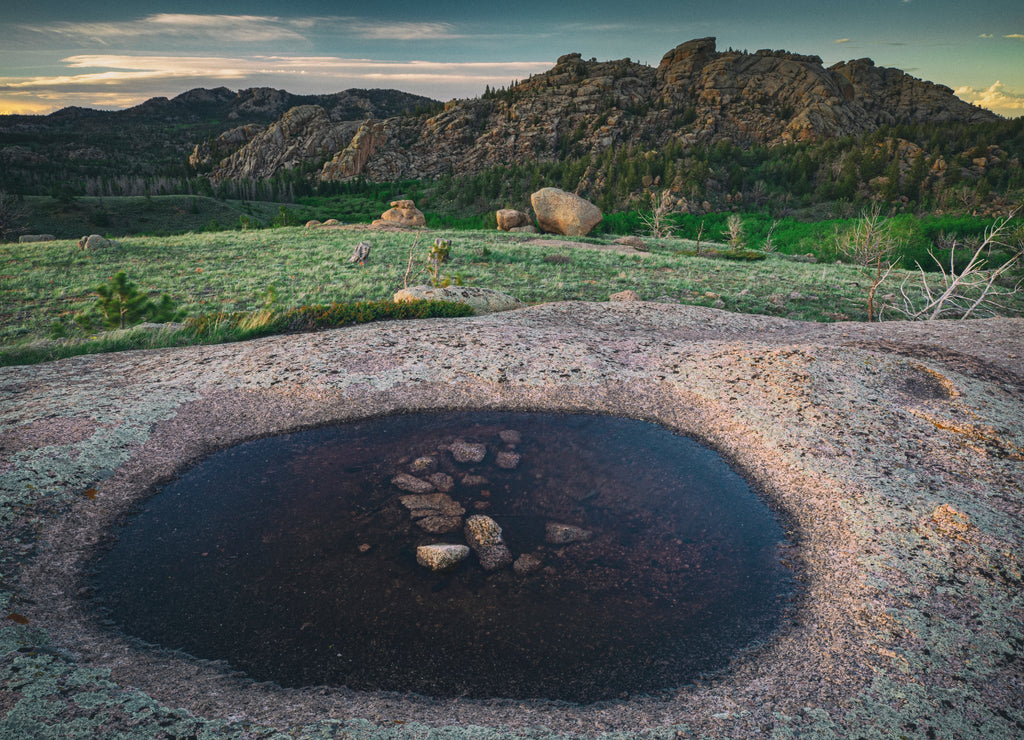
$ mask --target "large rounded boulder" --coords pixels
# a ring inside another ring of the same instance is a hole
[[[573,236],[583,236],[589,233],[603,218],[601,211],[590,202],[574,194],[555,188],[541,188],[530,196],[539,227],[545,232]]]

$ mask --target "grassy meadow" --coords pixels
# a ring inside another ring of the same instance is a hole
[[[452,240],[451,259],[441,270],[451,281],[504,291],[530,304],[569,300],[606,301],[612,293],[632,288],[645,300],[663,300],[813,321],[865,320],[868,277],[862,268],[838,263],[810,263],[774,253],[756,262],[683,255],[694,243],[677,239],[648,240],[648,254],[627,254],[572,246],[570,238],[544,236],[545,245],[527,243],[532,237],[495,231],[393,232],[282,228],[123,238],[120,246],[102,250],[82,250],[73,239],[45,243],[0,245],[0,364],[15,364],[92,351],[196,342],[181,332],[116,334],[98,339],[77,327],[74,318],[96,302],[95,288],[123,270],[139,290],[156,298],[165,293],[191,318],[240,312],[283,311],[303,306],[388,299],[403,286],[411,250],[415,247],[412,284],[429,282],[427,274],[416,274],[425,264],[427,250],[436,236]],[[914,272],[895,272],[883,285],[878,296],[895,295],[905,277],[913,284],[919,279]],[[362,239],[372,244],[372,255],[363,267],[347,263],[354,247]],[[1017,295],[1004,313],[1022,315],[1024,301]],[[583,239],[593,245],[611,244],[612,236]]]

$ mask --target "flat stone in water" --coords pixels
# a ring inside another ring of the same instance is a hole
[[[214,454],[153,495],[119,533],[118,541],[94,563],[98,603],[123,632],[161,646],[228,663],[253,678],[291,686],[336,685],[365,690],[405,691],[434,696],[545,698],[583,703],[672,689],[726,665],[735,652],[775,629],[794,586],[776,554],[785,534],[773,514],[716,453],[654,424],[628,419],[579,415],[468,412],[395,416],[253,441]],[[440,534],[422,530],[411,512],[429,498],[440,516],[485,508],[510,555],[495,570],[486,571],[475,554],[437,575],[416,561],[418,549],[424,545],[469,545],[461,529]],[[401,486],[413,460],[433,455],[437,468],[428,479],[447,494],[411,494]],[[590,534],[556,546],[545,541],[551,523]],[[519,462],[515,468],[500,467],[495,458],[514,438]]]

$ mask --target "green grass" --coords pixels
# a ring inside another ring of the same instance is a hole
[[[156,297],[167,292],[190,317],[260,310],[274,294],[273,310],[282,311],[303,306],[389,299],[402,285],[412,244],[419,238],[418,259],[421,265],[428,245],[438,236],[452,240],[452,256],[443,273],[466,284],[502,290],[530,304],[563,300],[606,301],[611,293],[633,288],[645,299],[668,298],[682,303],[724,307],[731,311],[818,321],[865,320],[867,279],[861,271],[850,265],[801,263],[776,254],[755,263],[681,255],[694,244],[680,239],[651,243],[649,257],[586,249],[525,244],[526,237],[493,231],[371,232],[286,228],[121,239],[121,248],[87,252],[69,240],[46,243],[0,245],[0,346],[7,364],[28,352],[32,343],[64,334],[73,342],[93,341],[74,327],[73,316],[95,302],[94,288],[122,270],[139,289]],[[365,268],[347,264],[356,242],[368,240],[374,248]],[[878,295],[897,292],[901,279],[914,273],[893,273]],[[146,335],[145,343],[181,344],[195,339]],[[1018,296],[1007,309],[1008,315],[1022,315],[1024,298]],[[610,242],[610,236],[586,239],[592,243]]]
[[[45,196],[25,196],[25,204],[28,210],[27,225],[29,233],[53,235],[63,239],[74,239],[93,233],[116,237],[135,234],[156,235],[268,226],[281,217],[281,207],[293,212],[295,206],[269,202],[220,200],[202,196],[174,195],[153,197],[135,196],[111,197],[79,197],[66,204]],[[306,219],[296,212],[293,223],[303,223]]]

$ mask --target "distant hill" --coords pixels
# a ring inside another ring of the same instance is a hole
[[[334,121],[392,117],[439,105],[431,99],[394,90],[352,90],[326,95],[298,95],[270,88],[255,88],[233,91],[226,88],[192,89],[171,99],[157,97],[125,110],[107,112],[70,106],[45,116],[14,115],[0,116],[0,188],[13,192],[44,193],[63,184],[81,192],[91,185],[96,194],[124,193],[141,195],[140,182],[153,179],[174,180],[195,176],[187,160],[198,143],[217,136],[229,127],[248,126],[258,129],[271,123],[296,106],[320,105]]]
[[[568,53],[546,72],[472,98],[444,103],[392,90],[351,90],[333,95],[301,96],[267,88],[192,90],[171,99],[157,98],[125,111],[105,112],[71,108],[46,116],[0,116],[0,189],[27,194],[88,195],[201,194],[250,200],[289,200],[304,195],[350,192],[369,183],[423,182],[432,206],[475,215],[497,206],[528,207],[528,192],[548,184],[581,193],[606,210],[633,207],[656,191],[670,195],[674,209],[692,213],[767,207],[778,213],[828,202],[844,213],[876,200],[897,208],[1003,212],[1024,187],[1024,119],[1007,120],[956,98],[951,89],[860,58],[825,67],[819,57],[772,50],[718,51],[714,37],[687,41],[666,53],[656,68],[627,59],[599,61]]]
[[[602,62],[572,54],[561,57],[551,70],[476,99],[451,102],[435,114],[366,122],[322,167],[318,177],[324,180],[344,180],[359,176],[376,181],[433,178],[448,173],[471,174],[496,166],[598,154],[612,147],[710,146],[725,140],[738,145],[808,142],[869,132],[883,125],[932,122],[971,123],[999,120],[997,115],[959,100],[948,87],[922,81],[897,70],[878,67],[865,58],[824,68],[821,58],[768,50],[755,52],[717,51],[714,37],[687,42],[668,52],[656,69],[627,59]],[[274,134],[250,139],[211,173],[215,179],[265,178],[304,159],[293,144],[312,135],[323,136],[323,122],[310,119],[300,126],[280,121]],[[294,152],[291,158],[280,156],[289,147]],[[292,134],[281,136],[283,126]]]

